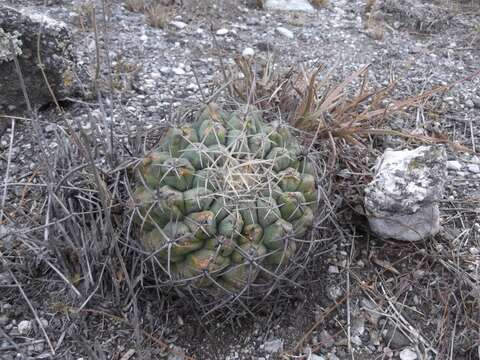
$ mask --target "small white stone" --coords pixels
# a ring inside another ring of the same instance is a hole
[[[164,74],[167,74],[171,72],[171,69],[170,68],[166,66],[162,66],[160,69],[160,72]]]
[[[229,30],[225,28],[220,28],[222,29],[217,30],[216,35],[223,36],[229,33]]]
[[[254,56],[255,52],[253,48],[248,47],[243,50],[242,55],[244,57],[252,57]]]
[[[157,80],[161,78],[161,74],[158,72],[152,72],[150,75],[152,79]]]
[[[480,165],[474,164],[469,164],[467,167],[470,172],[476,174],[480,173]]]
[[[175,68],[173,68],[172,71],[177,75],[184,75],[186,74],[185,70],[179,67]]]
[[[462,169],[462,164],[458,161],[454,160],[456,161],[447,161],[447,169],[451,170],[458,171]]]
[[[339,270],[337,266],[331,265],[328,268],[328,272],[334,274],[339,273]]]
[[[315,11],[314,7],[306,0],[265,0],[265,8],[273,10],[294,11],[302,11],[311,13]]]
[[[473,228],[476,232],[480,234],[480,223],[475,223],[473,227]]]
[[[140,40],[143,42],[146,42],[148,40],[148,36],[145,34],[144,34],[140,36]]]
[[[276,30],[278,33],[288,38],[293,39],[294,37],[294,36],[293,32],[283,27],[277,27]]]
[[[400,352],[399,356],[401,360],[416,360],[417,358],[417,354],[409,348],[405,348]]]
[[[50,132],[54,132],[56,128],[56,124],[50,124],[45,127],[45,132],[50,133]]]
[[[357,335],[355,335],[351,337],[351,342],[355,345],[360,346],[362,345],[362,341],[360,337]]]
[[[28,320],[23,320],[21,321],[20,321],[17,327],[18,329],[18,333],[22,335],[25,335],[29,333],[32,329],[32,322]]]
[[[187,27],[188,25],[185,23],[181,21],[171,21],[170,24],[171,25],[181,30]]]

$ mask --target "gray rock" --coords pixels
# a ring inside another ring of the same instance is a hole
[[[266,0],[263,6],[267,9],[276,10],[292,11],[296,11],[313,12],[315,11],[314,7],[310,4],[308,0]]]
[[[395,151],[387,149],[381,158],[377,161],[375,177],[365,190],[365,208],[372,231],[382,238],[391,238],[404,241],[417,241],[436,234],[440,229],[440,222],[438,201],[442,198],[446,176],[446,152],[444,146],[422,146],[414,150]]]
[[[73,54],[71,34],[64,23],[56,21],[46,16],[25,10],[21,10],[4,5],[0,5],[0,82],[2,86],[0,93],[0,112],[6,111],[11,113],[15,106],[15,112],[23,112],[26,108],[26,104],[13,58],[17,57],[30,101],[33,107],[38,107],[52,101],[52,97],[39,65],[38,55],[40,58],[44,73],[55,96],[60,99],[73,91],[75,83],[74,78],[75,63]],[[36,45],[40,33],[39,47]]]

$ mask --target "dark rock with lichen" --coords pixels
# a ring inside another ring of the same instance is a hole
[[[27,102],[23,93],[20,78],[14,61],[17,57],[28,99],[34,109],[49,103],[54,103],[55,99],[59,100],[72,93],[75,87],[75,60],[73,52],[71,33],[63,22],[57,21],[45,15],[17,9],[4,5],[0,5],[0,114],[16,114],[24,112],[27,108]]]

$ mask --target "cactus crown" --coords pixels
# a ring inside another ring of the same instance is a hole
[[[264,274],[269,274],[287,263],[297,250],[296,239],[303,237],[313,223],[313,213],[317,195],[316,184],[311,163],[302,155],[302,149],[287,129],[278,123],[264,123],[259,111],[250,105],[228,114],[214,104],[210,104],[199,112],[192,125],[178,128],[170,128],[161,142],[159,150],[151,153],[143,160],[138,169],[139,181],[134,195],[138,222],[142,229],[141,241],[146,249],[155,253],[171,278],[192,284],[198,287],[210,287],[214,284],[225,290],[234,290],[250,285],[264,269]]]

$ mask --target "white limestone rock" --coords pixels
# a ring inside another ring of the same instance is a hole
[[[315,11],[314,7],[310,4],[308,0],[266,0],[264,6],[267,9],[275,10],[294,11],[314,12]]]
[[[388,148],[383,155],[377,162],[374,180],[365,188],[365,208],[371,229],[379,236],[383,238],[391,238],[404,241],[418,241],[434,235],[440,230],[440,215],[438,201],[443,197],[444,183],[447,175],[446,166],[447,161],[445,148],[441,146],[422,146],[413,150],[394,151]]]

